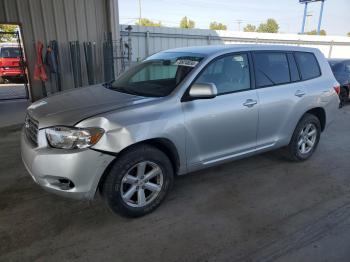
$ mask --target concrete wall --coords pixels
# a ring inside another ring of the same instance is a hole
[[[109,0],[0,0],[0,23],[4,23],[8,22],[20,24],[22,28],[24,45],[28,64],[31,82],[31,86],[30,90],[34,100],[40,98],[42,95],[40,82],[33,80],[34,65],[36,56],[35,51],[35,43],[39,40],[43,42],[45,47],[50,40],[58,40],[62,74],[62,89],[65,90],[74,87],[72,69],[69,50],[69,41],[80,41],[81,45],[80,49],[81,55],[82,67],[83,85],[87,84],[87,77],[82,42],[87,41],[96,42],[96,48],[97,54],[96,61],[95,74],[98,81],[102,81],[103,77],[102,44],[105,32],[109,31],[109,27],[108,6]]]
[[[271,44],[280,44],[305,46],[318,48],[323,52],[326,57],[333,58],[350,58],[350,38],[338,36],[316,36],[292,34],[279,34],[238,32],[232,31],[218,31],[203,29],[186,29],[162,27],[151,27],[134,26],[131,33],[132,41],[132,60],[137,61],[162,50],[178,47],[198,45],[208,45],[244,43]],[[121,35],[126,42],[128,36],[125,29],[128,25],[121,25]]]

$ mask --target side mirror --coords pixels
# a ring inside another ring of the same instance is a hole
[[[193,99],[208,99],[215,98],[217,95],[217,89],[214,83],[196,83],[192,85],[189,92],[189,96]]]

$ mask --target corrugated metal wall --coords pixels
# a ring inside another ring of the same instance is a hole
[[[108,19],[107,0],[0,0],[0,23],[10,22],[15,23],[20,23],[22,28],[23,38],[31,81],[31,92],[34,99],[39,99],[42,95],[40,82],[33,80],[33,76],[35,60],[35,43],[39,40],[43,42],[45,47],[50,40],[58,40],[62,75],[62,90],[74,88],[72,69],[69,50],[69,41],[78,41],[81,43],[80,50],[81,54],[83,85],[87,85],[87,77],[82,42],[87,41],[96,42],[96,64],[95,68],[97,81],[102,81],[103,77],[102,45],[105,32],[108,32]]]

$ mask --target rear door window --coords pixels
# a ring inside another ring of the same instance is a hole
[[[317,60],[314,54],[313,53],[303,52],[295,52],[295,55],[296,61],[298,65],[302,79],[303,80],[307,80],[315,78],[320,76],[321,74],[320,68]]]
[[[253,53],[255,69],[256,83],[257,87],[259,88],[277,85],[288,83],[291,81],[289,68],[287,56],[284,52],[256,52]]]

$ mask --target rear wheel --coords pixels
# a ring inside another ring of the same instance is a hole
[[[294,132],[291,140],[289,144],[286,149],[288,158],[293,161],[303,161],[311,157],[318,145],[320,137],[321,131],[321,125],[319,119],[315,115],[309,114],[305,114],[298,124]]]
[[[153,146],[145,145],[140,145],[129,150],[122,154],[114,164],[106,178],[102,186],[102,194],[108,206],[113,212],[130,217],[139,217],[151,212],[158,207],[165,198],[172,186],[173,182],[173,167],[168,157],[161,151]]]

